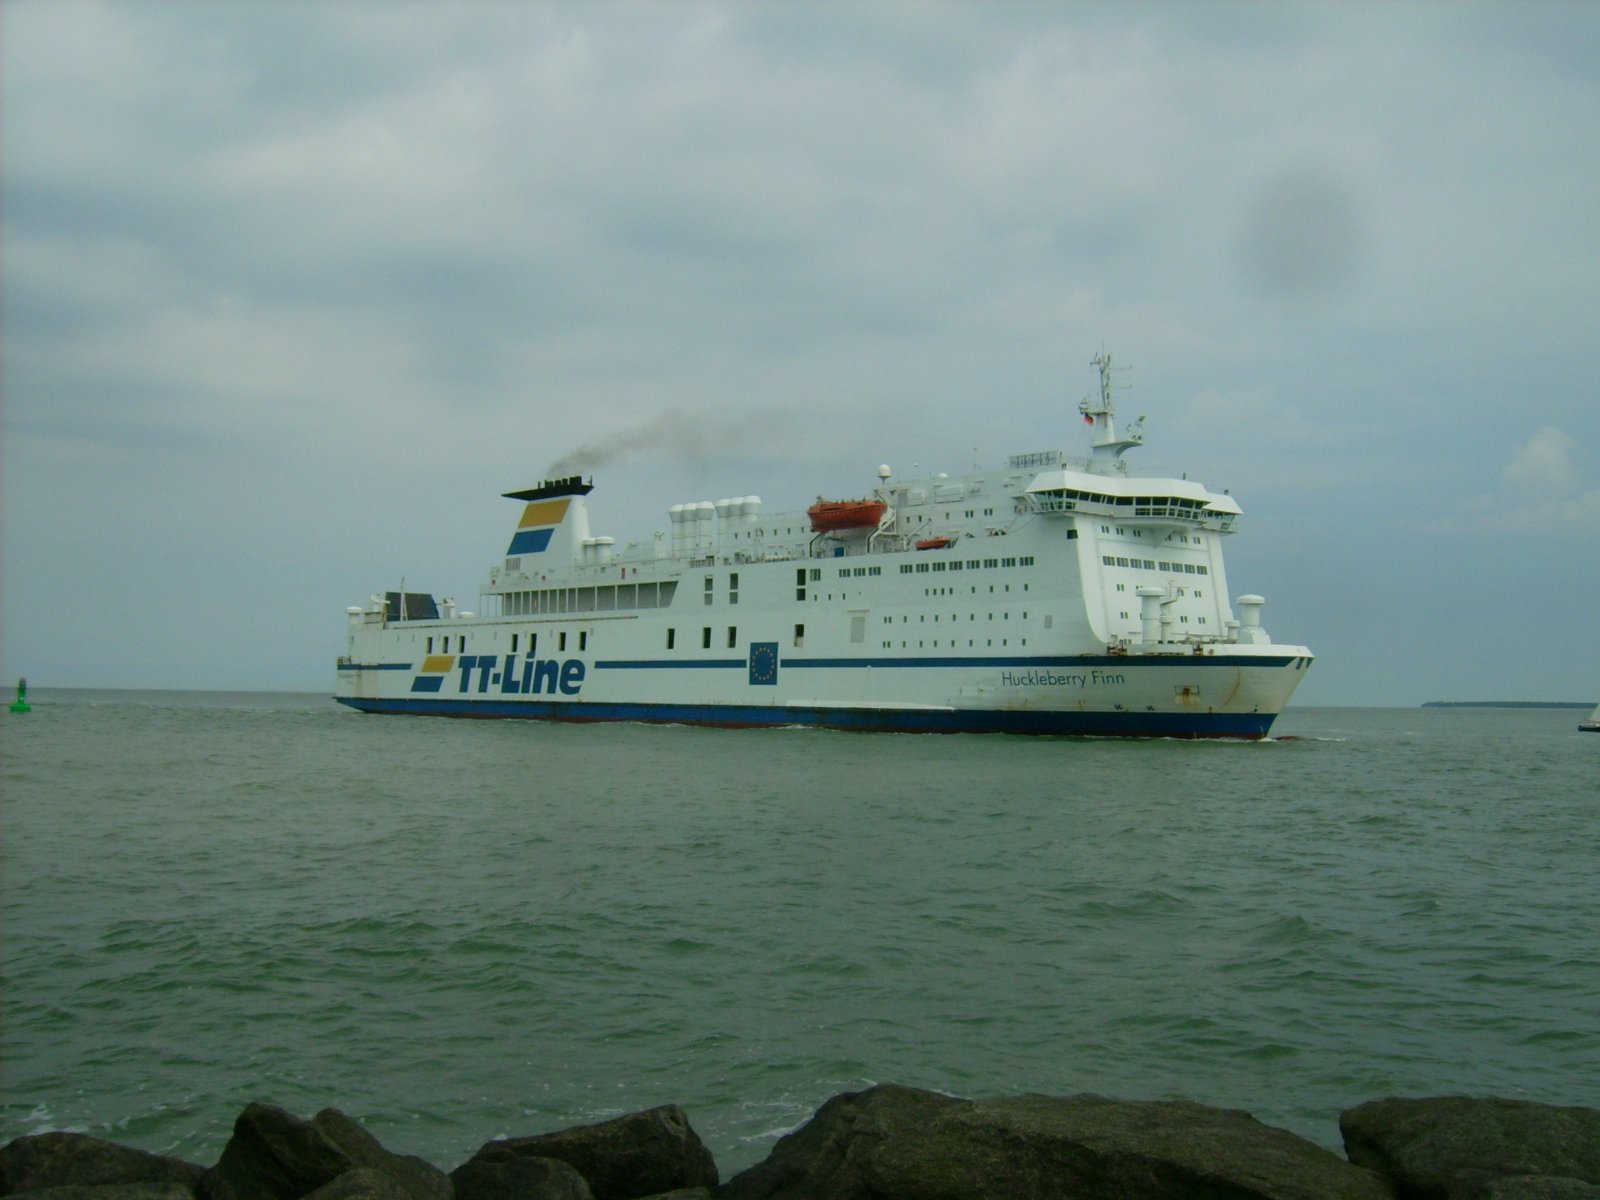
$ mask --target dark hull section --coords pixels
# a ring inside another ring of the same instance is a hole
[[[683,724],[732,728],[813,726],[846,731],[936,733],[999,733],[1117,737],[1259,739],[1267,736],[1276,714],[1163,713],[971,710],[923,710],[850,708],[589,703],[418,698],[378,699],[336,697],[339,702],[368,713],[487,719],[513,719],[582,722],[616,721]]]

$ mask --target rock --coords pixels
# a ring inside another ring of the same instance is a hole
[[[779,1140],[766,1160],[732,1177],[718,1194],[718,1200],[759,1200],[766,1197],[853,1196],[863,1195],[863,1172],[871,1155],[882,1144],[899,1139],[910,1139],[941,1110],[969,1103],[942,1094],[896,1085],[883,1085],[862,1092],[842,1094],[827,1100],[808,1123]]]
[[[86,1134],[51,1132],[20,1137],[0,1148],[0,1196],[25,1191],[81,1186],[176,1184],[192,1192],[206,1171],[199,1165],[122,1146]]]
[[[31,1190],[26,1193],[28,1200],[194,1200],[195,1193],[191,1187],[171,1182],[91,1185],[69,1185]]]
[[[1551,1176],[1499,1176],[1458,1181],[1450,1193],[1451,1200],[1600,1200],[1600,1187],[1571,1178]]]
[[[711,1155],[691,1128],[683,1110],[674,1104],[632,1114],[607,1122],[540,1135],[489,1142],[479,1150],[481,1156],[493,1148],[505,1148],[520,1156],[555,1159],[574,1167],[590,1187],[595,1200],[628,1200],[690,1187],[717,1188],[718,1173]]]
[[[1349,1161],[1373,1169],[1393,1180],[1402,1200],[1447,1200],[1454,1188],[1481,1188],[1499,1177],[1549,1176],[1600,1186],[1600,1110],[1581,1107],[1561,1107],[1520,1100],[1450,1096],[1430,1098],[1393,1098],[1365,1103],[1341,1114],[1339,1123]]]
[[[394,1176],[374,1167],[361,1167],[346,1172],[309,1194],[305,1200],[409,1200],[410,1194]]]
[[[412,1200],[452,1200],[453,1191],[450,1179],[444,1172],[416,1156],[403,1156],[387,1150],[364,1128],[338,1110],[330,1108],[321,1111],[313,1118],[312,1125],[347,1155],[351,1162],[360,1167],[380,1170],[394,1179]]]
[[[878,1088],[829,1101],[808,1126],[779,1142],[768,1161],[732,1178],[717,1200],[1023,1200],[1070,1196],[1077,1200],[1163,1200],[1203,1196],[1210,1200],[1391,1200],[1391,1191],[1381,1179],[1294,1135],[1261,1124],[1245,1113],[1180,1102],[1132,1103],[1091,1096],[1023,1096],[979,1103],[902,1088]]]
[[[492,1143],[449,1175],[458,1200],[592,1200],[592,1193],[583,1176],[570,1164],[555,1159],[520,1154],[508,1148]]]
[[[339,1111],[327,1108],[308,1123],[274,1106],[252,1103],[241,1113],[218,1164],[204,1176],[200,1190],[208,1200],[300,1200],[348,1173],[362,1169],[376,1170],[392,1180],[405,1200],[451,1200],[453,1194],[448,1177],[420,1159],[396,1155],[383,1148],[371,1135]]]

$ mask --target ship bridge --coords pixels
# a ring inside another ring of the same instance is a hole
[[[1061,469],[1039,475],[1025,491],[1026,501],[1034,511],[1049,514],[1082,514],[1143,523],[1171,523],[1181,525],[1206,525],[1227,533],[1242,510],[1229,494],[1209,492],[1202,484],[1187,480],[1108,477]]]

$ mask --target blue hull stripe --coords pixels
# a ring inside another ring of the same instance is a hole
[[[747,659],[670,660],[597,660],[593,665],[596,670],[636,670],[659,669],[732,669],[745,670],[749,666]]]
[[[440,699],[417,697],[385,699],[335,697],[342,703],[365,712],[457,717],[548,720],[575,722],[622,721],[682,723],[729,727],[810,725],[845,730],[915,732],[1003,732],[1029,734],[1258,739],[1267,735],[1276,714],[1167,713],[961,710],[957,711],[718,705],[703,705]]]
[[[782,657],[780,665],[783,669],[922,668],[1066,667],[1163,668],[1181,667],[1219,668],[1286,668],[1296,660],[1293,656],[1272,657],[1215,655],[1121,656],[951,656],[819,658]],[[697,669],[744,669],[748,665],[745,659],[670,660],[635,659],[631,660],[597,660],[593,666],[598,670]]]

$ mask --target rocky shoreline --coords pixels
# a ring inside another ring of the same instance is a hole
[[[1339,1115],[1345,1157],[1237,1111],[1175,1101],[1131,1102],[1090,1095],[1062,1097],[1023,1095],[977,1102],[893,1084],[833,1097],[808,1122],[779,1141],[765,1160],[725,1180],[681,1108],[670,1105],[558,1132],[490,1141],[449,1174],[421,1159],[390,1152],[353,1120],[331,1108],[306,1121],[271,1105],[251,1104],[241,1113],[217,1164],[207,1167],[74,1133],[28,1134],[0,1148],[0,1196],[22,1195],[31,1200],[827,1200],[1325,1200],[1600,1200],[1600,1110],[1494,1098],[1446,1097],[1372,1100]]]

